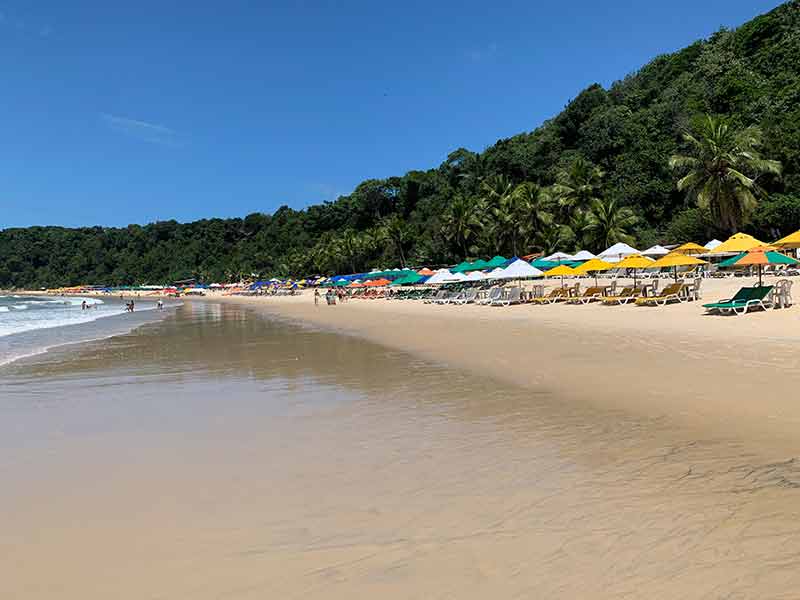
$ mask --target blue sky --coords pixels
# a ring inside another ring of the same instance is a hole
[[[294,2],[200,2],[0,1],[0,228],[41,224],[73,226],[142,223],[173,218],[181,221],[273,211],[283,203],[298,208],[348,193],[358,182],[437,166],[451,150],[461,146],[478,151],[504,137],[535,128],[593,81],[607,86],[661,53],[674,51],[725,26],[735,26],[780,4],[775,0],[673,0],[668,3],[631,0],[552,2],[368,2],[364,1]]]

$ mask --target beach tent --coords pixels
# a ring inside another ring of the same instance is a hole
[[[718,246],[722,244],[723,243],[719,240],[715,238],[706,243],[704,247],[708,251],[716,249]]]
[[[596,256],[590,252],[586,250],[582,250],[571,256],[571,261],[588,261],[596,258]]]
[[[539,269],[534,267],[522,259],[518,259],[513,262],[500,273],[496,275],[492,275],[492,278],[511,279],[521,279],[541,276],[544,273]]]
[[[644,256],[654,257],[667,255],[670,251],[666,248],[660,245],[655,245],[640,253]]]
[[[711,251],[705,254],[710,255],[735,254],[746,252],[754,248],[765,246],[764,243],[750,235],[742,233],[738,233],[733,235],[724,242]]]
[[[618,262],[628,256],[635,255],[640,255],[639,251],[629,245],[622,242],[615,244],[598,254],[598,257],[608,262]]]

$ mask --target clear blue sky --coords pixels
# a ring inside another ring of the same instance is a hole
[[[661,53],[673,51],[724,26],[735,26],[780,4],[777,0],[674,0],[667,2],[628,0],[553,2],[382,2],[378,1],[214,2],[0,1],[0,228],[38,224],[111,225],[271,212],[283,203],[298,208],[349,192],[358,182],[437,166],[451,150],[461,146],[478,151],[504,137],[535,128],[593,81],[608,86]]]

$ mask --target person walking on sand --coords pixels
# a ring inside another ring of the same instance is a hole
[[[319,302],[320,295],[319,290],[320,289],[316,288],[314,290],[314,302],[315,306],[318,306]]]
[[[86,300],[83,300],[81,304],[81,307],[84,312],[87,308],[87,304]]]
[[[164,304],[162,300],[160,298],[157,303],[157,306],[158,310],[163,310],[164,306]]]

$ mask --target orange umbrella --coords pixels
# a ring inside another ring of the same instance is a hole
[[[377,279],[375,280],[368,281],[363,285],[371,287],[376,287],[385,286],[392,282],[386,279]]]
[[[426,267],[416,272],[418,275],[425,276],[430,276],[434,275],[435,272],[430,269]]]

